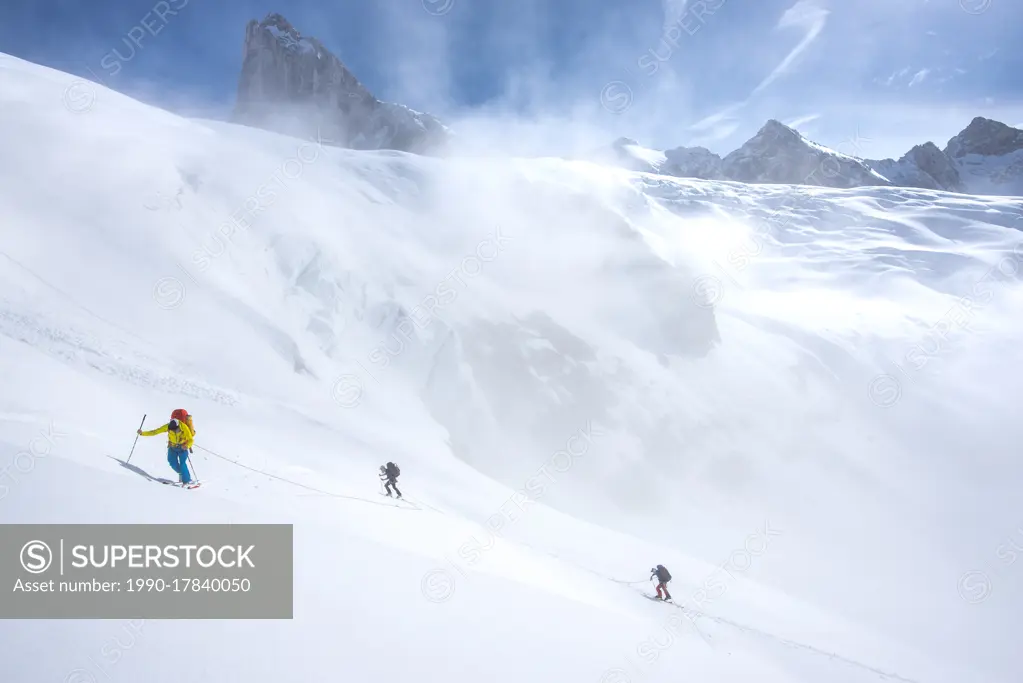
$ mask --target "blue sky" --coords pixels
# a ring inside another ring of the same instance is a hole
[[[624,136],[658,148],[700,144],[722,154],[738,146],[771,117],[794,125],[812,139],[862,157],[898,156],[928,138],[941,146],[977,114],[1023,125],[1023,3],[1013,0],[502,0],[383,0],[337,3],[296,0],[275,3],[246,0],[166,0],[163,21],[153,13],[158,0],[7,0],[0,30],[0,51],[65,71],[102,79],[105,85],[177,111],[215,117],[227,117],[234,100],[246,21],[279,10],[302,32],[319,38],[378,96],[436,114],[457,129],[502,131],[527,154],[550,149],[574,135],[585,146]],[[129,55],[124,38],[146,21],[151,26],[132,58],[114,75],[100,63],[114,49]]]

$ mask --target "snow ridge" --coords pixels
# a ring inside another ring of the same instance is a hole
[[[607,157],[599,155],[594,158],[631,169],[678,177],[730,180],[748,183],[786,184],[843,188],[879,186],[894,186],[973,194],[1023,196],[1023,131],[978,116],[962,132],[951,138],[943,151],[931,141],[917,146],[899,159],[868,160],[841,153],[810,140],[797,131],[774,120],[768,121],[755,136],[723,159],[703,148],[680,147],[662,152],[641,147],[634,141]],[[636,157],[649,159],[662,154],[667,162],[637,167]]]

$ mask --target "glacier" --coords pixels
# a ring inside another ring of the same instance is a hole
[[[227,680],[328,679],[672,681],[681,679],[779,681],[1013,681],[1023,599],[1023,572],[998,551],[1021,525],[1018,394],[1023,356],[1023,198],[886,187],[839,189],[684,179],[556,158],[428,158],[401,152],[351,150],[217,121],[183,118],[63,73],[0,54],[0,210],[0,522],[286,522],[295,524],[295,619],[275,622],[4,622],[3,680],[130,681]],[[183,405],[197,417],[201,490],[185,492],[146,481],[168,473],[159,443],[141,441],[129,467],[124,462],[141,414],[163,415]],[[671,567],[674,593],[692,617],[640,598],[649,566]],[[398,461],[409,505],[396,507],[377,495],[376,466]],[[29,446],[48,433],[54,446],[43,453]]]

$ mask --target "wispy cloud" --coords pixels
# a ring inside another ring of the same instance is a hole
[[[924,82],[932,70],[925,68],[920,70],[915,74],[907,86],[912,87],[919,85]]]
[[[782,16],[778,23],[777,28],[799,28],[805,31],[803,38],[759,85],[753,91],[754,96],[769,86],[782,75],[789,71],[798,59],[822,32],[826,24],[829,12],[815,4],[810,0],[800,0],[796,4],[789,8]]]
[[[909,67],[905,67],[892,73],[885,82],[885,86],[891,86],[895,81],[907,76],[910,70]]]
[[[785,73],[790,70],[800,56],[820,34],[823,30],[829,13],[811,0],[801,0],[785,11],[777,23],[776,28],[798,27],[805,31],[802,39],[772,71],[743,101],[734,103],[704,118],[689,126],[690,130],[700,133],[690,144],[710,144],[727,138],[735,133],[743,124],[742,111],[749,106],[754,97]],[[796,119],[796,125],[804,125],[820,115],[816,114]],[[680,0],[665,0],[666,5],[671,2]]]
[[[687,146],[707,146],[729,138],[740,128],[741,122],[736,119],[731,119],[704,130],[706,131],[702,134],[697,136],[689,140]]]
[[[662,0],[662,3],[664,15],[663,32],[666,33],[674,26],[675,26],[684,14],[689,0]]]
[[[718,126],[723,123],[735,119],[733,115],[744,107],[746,102],[735,103],[711,115],[705,117],[690,126],[690,130],[705,131]]]
[[[788,127],[796,129],[820,118],[820,114],[815,113],[797,118],[786,123]]]
[[[689,141],[688,145],[709,145],[715,142],[726,139],[736,132],[742,123],[740,119],[736,114],[746,105],[745,101],[732,104],[719,111],[704,118],[689,126],[689,129],[699,134]]]

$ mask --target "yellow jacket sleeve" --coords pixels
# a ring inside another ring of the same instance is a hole
[[[141,432],[142,436],[154,436],[163,433],[168,433],[168,446],[180,446],[189,449],[193,446],[194,440],[194,434],[184,421],[179,421],[179,429],[177,432],[169,431],[169,423],[155,429]]]
[[[168,431],[168,423],[162,426],[153,430],[142,431],[141,434],[143,436],[154,436]]]

